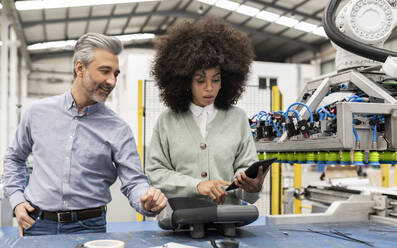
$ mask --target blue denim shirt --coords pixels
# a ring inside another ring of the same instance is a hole
[[[4,191],[13,208],[18,204],[27,200],[44,210],[51,211],[73,210],[97,207],[105,205],[111,201],[110,187],[119,176],[121,183],[121,191],[128,198],[131,205],[138,211],[146,215],[154,215],[150,212],[145,212],[140,203],[140,197],[145,194],[149,187],[149,181],[142,171],[139,157],[132,132],[128,125],[111,110],[102,103],[98,103],[85,107],[80,116],[70,90],[64,94],[40,100],[32,104],[25,114],[18,128],[13,142],[6,153],[3,168]],[[29,183],[25,189],[25,161],[32,151],[34,160],[33,171]]]

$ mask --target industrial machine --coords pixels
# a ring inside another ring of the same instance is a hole
[[[266,157],[278,157],[279,162],[300,163],[347,164],[363,165],[364,164],[379,165],[379,163],[392,164],[397,162],[395,154],[397,147],[397,69],[394,65],[394,58],[388,56],[397,56],[396,53],[378,48],[390,36],[392,29],[397,25],[397,14],[396,1],[378,0],[353,0],[349,2],[340,10],[334,23],[333,18],[340,1],[336,0],[331,0],[325,11],[324,24],[325,30],[335,45],[337,51],[336,58],[337,71],[308,82],[296,102],[290,105],[285,111],[269,112],[261,111],[250,119],[256,141],[257,151],[266,153]]]
[[[336,71],[308,82],[295,103],[291,104],[283,111],[266,112],[261,110],[249,120],[259,153],[264,153],[264,158],[277,157],[279,163],[294,164],[294,168],[304,164],[330,165],[338,167],[354,165],[358,168],[365,166],[382,167],[397,164],[397,53],[385,50],[381,48],[397,24],[397,2],[393,0],[352,0],[340,7],[341,0],[331,0],[325,10],[323,21],[325,30],[336,50]],[[397,189],[376,189],[368,190],[368,187],[354,188],[348,186],[338,187],[328,184],[309,187],[294,193],[295,197],[294,204],[304,197],[324,207],[323,212],[334,202],[343,201],[353,201],[364,195],[373,204],[362,214],[395,220]],[[288,215],[282,218],[296,218]],[[346,221],[343,217],[337,221]],[[295,183],[295,187],[302,186]],[[324,219],[325,222],[333,221]],[[363,211],[360,207],[357,211]]]

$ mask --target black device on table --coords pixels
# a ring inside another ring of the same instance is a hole
[[[230,237],[236,236],[236,227],[247,225],[255,221],[259,215],[259,211],[255,205],[218,205],[206,199],[198,197],[177,197],[168,199],[169,204],[173,211],[171,215],[164,218],[158,221],[159,227],[165,230],[182,231],[190,231],[191,238],[201,238],[205,236],[205,232],[214,228],[225,236]],[[257,174],[259,166],[262,166],[264,172],[269,168],[272,163],[276,161],[277,158],[271,158],[253,163],[245,172],[250,178],[255,178]],[[225,190],[230,190],[238,187],[233,183]],[[224,245],[223,247],[233,247]]]
[[[264,173],[271,165],[271,164],[277,160],[277,158],[271,158],[269,159],[261,160],[253,163],[249,168],[245,170],[245,174],[249,177],[252,178],[256,178],[258,170],[258,169],[261,165]],[[238,188],[238,187],[234,182],[228,186],[225,190],[227,191],[232,190]]]

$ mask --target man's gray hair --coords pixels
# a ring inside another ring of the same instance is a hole
[[[92,61],[94,55],[94,51],[96,48],[100,48],[108,50],[114,54],[117,55],[120,53],[123,47],[121,42],[117,37],[112,37],[97,33],[88,33],[81,36],[76,43],[74,50],[73,63],[73,74],[76,78],[75,66],[78,61],[82,61],[82,62],[86,68]]]

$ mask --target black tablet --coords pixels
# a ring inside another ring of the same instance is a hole
[[[270,158],[272,159],[267,159],[258,161],[253,163],[249,168],[245,170],[246,175],[251,178],[256,178],[259,166],[262,166],[264,173],[271,165],[271,164],[277,160],[277,158]],[[238,188],[238,187],[234,182],[228,186],[225,190],[227,191],[232,190]]]

